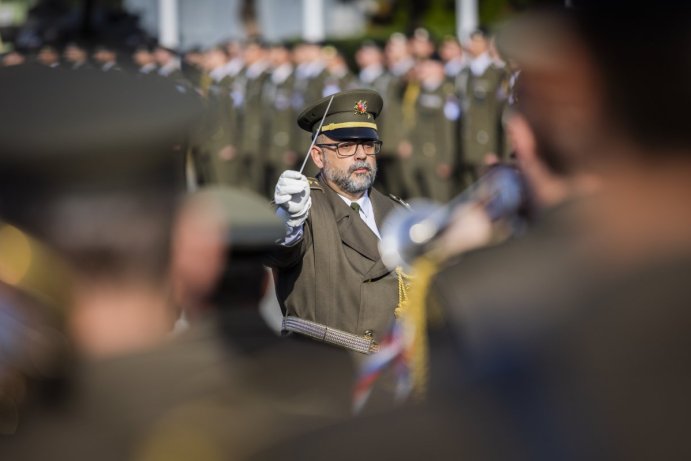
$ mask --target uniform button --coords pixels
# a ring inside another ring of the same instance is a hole
[[[370,338],[372,338],[374,335],[374,331],[372,330],[367,330],[364,332],[364,336]]]

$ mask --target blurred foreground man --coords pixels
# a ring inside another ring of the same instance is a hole
[[[125,359],[159,343],[169,332],[177,314],[168,301],[169,239],[178,194],[183,190],[182,155],[186,129],[201,110],[198,101],[178,95],[174,87],[159,80],[136,79],[119,72],[55,72],[37,67],[4,68],[0,76],[3,102],[8,111],[1,116],[0,139],[4,147],[0,161],[0,217],[56,254],[65,263],[51,276],[68,278],[65,311],[66,332],[81,360],[71,398],[21,416],[16,434],[10,441],[16,449],[3,459],[34,459],[49,456],[55,459],[103,458],[115,435],[115,429],[103,424],[109,411],[119,404],[114,395],[131,379]],[[41,265],[42,260],[32,256],[29,260]],[[104,398],[89,400],[102,391]],[[38,128],[42,136],[34,136]]]
[[[689,10],[660,5],[656,11],[594,7],[525,18],[507,30],[507,52],[522,68],[519,102],[541,149],[547,149],[575,170],[595,175],[602,181],[596,196],[582,200],[562,228],[573,235],[554,248],[555,239],[533,242],[534,258],[514,247],[476,264],[487,263],[485,289],[469,285],[465,299],[447,298],[446,347],[432,351],[432,361],[452,357],[443,370],[456,370],[437,383],[445,384],[447,392],[430,396],[430,404],[311,435],[323,444],[301,453],[300,459],[320,459],[343,438],[377,441],[358,445],[357,449],[380,459],[416,459],[424,455],[441,459],[456,459],[464,455],[480,459],[687,459],[691,453],[686,419],[691,407],[687,391],[691,383],[691,363],[688,359],[691,291],[691,217],[687,209],[691,194],[691,141],[683,113],[691,102],[691,93],[684,83],[691,78],[691,66],[677,57],[689,53]],[[492,269],[503,263],[516,266],[516,277],[529,283],[523,291],[518,283],[507,294],[501,284],[492,285]],[[658,63],[672,74],[636,67],[635,54],[656,52]],[[350,459],[356,453],[341,449],[328,459]],[[642,35],[638,27],[644,19],[654,27]],[[461,285],[465,282],[448,273],[440,278]],[[663,88],[664,96],[644,89]]]
[[[173,284],[175,301],[185,309],[191,327],[165,345],[135,359],[142,368],[157,363],[154,373],[142,369],[136,382],[140,397],[133,397],[124,390],[122,402],[130,408],[120,410],[119,421],[131,423],[127,431],[136,434],[136,460],[244,459],[266,447],[349,416],[353,368],[345,351],[297,337],[282,338],[269,328],[258,309],[270,279],[262,261],[283,231],[283,224],[262,196],[235,189],[214,187],[200,190],[185,199],[177,221],[173,238]],[[160,393],[155,400],[147,401],[152,393]],[[127,410],[137,415],[126,418]]]
[[[261,262],[283,230],[283,224],[262,198],[224,189],[205,190],[185,200],[181,212],[175,215],[183,183],[182,152],[189,126],[202,113],[199,102],[177,92],[173,84],[157,77],[143,79],[118,73],[66,73],[47,75],[51,70],[4,70],[0,75],[1,88],[13,89],[2,100],[25,116],[3,117],[0,137],[5,148],[1,157],[0,216],[29,235],[34,235],[66,260],[72,288],[66,315],[69,328],[58,339],[68,335],[80,354],[69,397],[24,414],[14,435],[0,447],[1,459],[113,460],[240,459],[295,434],[349,415],[352,368],[347,353],[324,344],[274,335],[257,310],[267,283],[267,273]],[[170,299],[186,311],[192,327],[173,341],[169,337],[177,312]],[[42,127],[45,138],[30,137],[37,124]],[[86,110],[85,104],[94,100],[103,103]]]
[[[307,107],[298,118],[299,126],[312,134],[316,141],[310,153],[314,163],[320,171],[316,179],[308,179],[297,171],[285,170],[275,187],[275,203],[280,207],[279,213],[287,219],[286,236],[276,250],[272,264],[276,271],[277,295],[285,315],[283,329],[366,354],[374,350],[377,342],[387,333],[399,301],[399,276],[382,263],[378,248],[379,229],[386,215],[402,202],[381,194],[372,187],[377,172],[376,157],[381,147],[375,120],[382,109],[382,99],[376,92],[369,90],[350,90],[335,94],[328,110],[330,97],[324,98]]]

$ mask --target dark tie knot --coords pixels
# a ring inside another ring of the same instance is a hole
[[[352,202],[350,205],[350,206],[354,211],[359,212],[361,207],[360,206],[357,202]]]

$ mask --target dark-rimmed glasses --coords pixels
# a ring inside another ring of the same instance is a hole
[[[346,158],[354,156],[356,154],[358,146],[362,146],[362,151],[367,155],[376,155],[381,151],[382,141],[372,141],[350,141],[326,144],[317,144],[318,147],[325,148],[335,151],[339,158]]]

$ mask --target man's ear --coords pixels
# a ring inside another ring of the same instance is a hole
[[[324,166],[324,161],[323,157],[324,155],[323,150],[315,146],[313,146],[310,152],[310,154],[314,163],[317,167],[318,169],[322,169]]]

